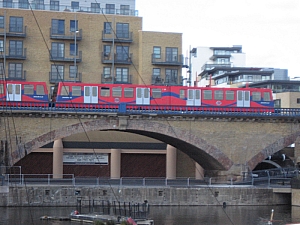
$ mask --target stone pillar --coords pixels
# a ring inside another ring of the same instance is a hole
[[[56,139],[55,141],[54,139],[53,150],[53,178],[63,178],[63,146],[62,139]]]
[[[111,149],[111,163],[110,167],[111,179],[120,179],[121,169],[121,149]]]
[[[167,145],[166,162],[166,178],[169,179],[176,179],[176,167],[177,153],[177,149],[174,147],[170,145]]]
[[[196,161],[195,164],[195,179],[204,180],[204,170]]]
[[[300,137],[297,137],[295,142],[294,151],[294,162],[296,166],[299,161],[300,164]]]

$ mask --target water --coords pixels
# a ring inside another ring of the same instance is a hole
[[[300,222],[300,207],[282,206],[227,206],[225,209],[220,206],[180,206],[176,207],[158,206],[151,206],[149,218],[154,219],[155,225],[266,225],[270,219],[271,210],[274,209],[273,225],[284,225],[291,222]],[[59,216],[66,217],[75,208],[67,207],[0,207],[0,224],[27,225],[78,225],[83,223],[67,221],[46,221],[40,220],[40,216]]]

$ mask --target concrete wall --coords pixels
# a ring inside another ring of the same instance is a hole
[[[0,206],[76,206],[78,197],[82,200],[82,204],[88,204],[87,200],[101,200],[142,203],[145,199],[152,205],[222,205],[224,201],[228,205],[267,205],[290,204],[291,197],[291,193],[274,193],[272,189],[268,189],[247,187],[224,187],[184,188],[150,187],[115,187],[111,188],[107,187],[81,187],[59,186],[29,186],[25,187],[21,186],[10,187],[4,186],[0,186]]]

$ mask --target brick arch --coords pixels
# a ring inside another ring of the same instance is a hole
[[[185,153],[201,165],[204,169],[213,170],[229,170],[233,163],[222,151],[204,140],[186,130],[175,127],[167,126],[158,122],[145,120],[128,120],[125,128],[119,126],[118,122],[112,123],[108,120],[95,120],[63,127],[40,136],[24,144],[24,148],[13,151],[13,159],[15,159],[14,164],[33,150],[41,147],[51,142],[58,138],[63,138],[75,134],[97,130],[102,131],[117,130],[139,134],[154,138],[172,145]]]
[[[295,143],[296,140],[299,135],[300,137],[300,133],[299,131],[292,134],[286,136],[279,139],[275,142],[269,145],[265,148],[263,149],[257,154],[248,161],[248,166],[250,170],[253,170],[258,164],[264,160],[269,156],[272,155],[282,149],[294,143]]]

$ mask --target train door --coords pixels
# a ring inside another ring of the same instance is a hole
[[[237,107],[250,107],[250,91],[237,91]]]
[[[197,89],[188,89],[187,92],[187,106],[201,106],[201,90]]]
[[[84,103],[98,103],[98,87],[96,86],[84,86]]]
[[[136,104],[141,105],[149,105],[150,103],[150,88],[136,88]]]
[[[8,101],[21,101],[21,84],[7,84],[6,99]]]

